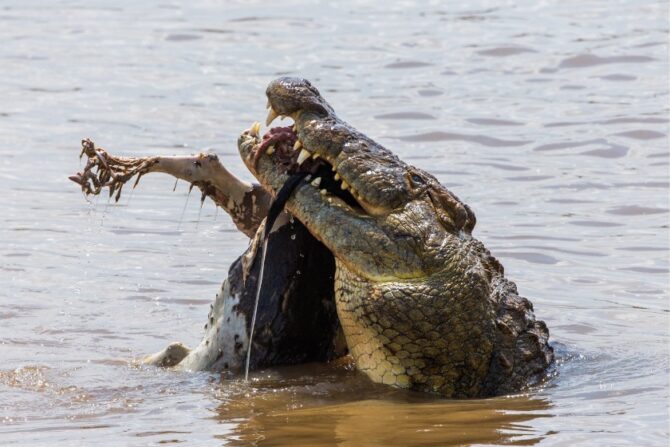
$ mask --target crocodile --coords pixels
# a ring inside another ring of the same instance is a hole
[[[265,189],[274,193],[285,183],[291,172],[308,170],[314,179],[297,190],[285,206],[334,256],[336,266],[334,284],[336,308],[349,352],[357,368],[375,382],[452,397],[474,397],[513,392],[542,379],[553,360],[553,348],[548,344],[549,333],[545,323],[535,318],[531,302],[519,295],[515,284],[505,278],[503,267],[472,234],[476,221],[473,211],[429,173],[401,161],[396,155],[339,118],[317,89],[306,79],[283,77],[271,82],[266,90],[269,112],[266,122],[268,126],[279,116],[293,118],[294,124],[284,138],[295,140],[293,152],[270,150],[271,146],[254,132],[243,132],[238,141],[238,149],[247,167]]]
[[[426,171],[405,163],[387,149],[339,118],[315,86],[305,79],[284,77],[272,81],[266,89],[269,130],[261,136],[258,122],[239,136],[237,144],[242,160],[260,184],[252,185],[241,181],[227,171],[213,154],[200,154],[191,158],[150,157],[139,159],[116,158],[86,142],[83,147],[90,160],[84,172],[71,177],[87,193],[104,185],[119,189],[130,177],[151,172],[166,172],[190,182],[230,214],[238,228],[253,239],[248,249],[233,265],[210,311],[201,344],[192,350],[176,342],[145,359],[145,363],[181,369],[241,372],[247,347],[252,344],[252,369],[311,361],[332,361],[348,353],[354,367],[374,382],[454,398],[482,397],[516,392],[545,380],[554,357],[546,324],[535,318],[532,302],[518,294],[516,284],[505,278],[503,267],[472,233],[477,222],[473,210]],[[270,201],[295,173],[309,174],[286,203],[286,211],[270,235],[270,248],[258,322],[253,340],[250,336],[253,297],[260,271],[258,249]],[[294,125],[269,128],[277,117],[291,117]],[[103,172],[104,179],[91,178],[89,165]]]

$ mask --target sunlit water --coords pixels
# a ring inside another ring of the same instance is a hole
[[[0,5],[0,445],[156,445],[163,442],[191,445],[448,445],[453,444],[668,445],[669,294],[668,2],[490,2],[333,2],[319,7],[307,2],[237,2],[117,1],[7,1]],[[119,155],[184,154],[213,149],[228,167],[251,181],[234,148],[237,134],[264,115],[266,83],[284,73],[312,79],[342,117],[417,166],[429,170],[475,209],[479,222],[474,234],[487,244],[548,326],[558,355],[557,376],[545,387],[523,395],[482,400],[451,401],[374,386],[353,371],[315,364],[257,373],[250,386],[206,373],[181,373],[132,366],[131,359],[159,350],[172,340],[198,343],[208,308],[229,266],[248,244],[223,212],[192,197],[182,218],[187,186],[160,176],[147,176],[135,192],[110,205],[104,196],[88,204],[67,177],[78,169],[79,140],[86,136]]]

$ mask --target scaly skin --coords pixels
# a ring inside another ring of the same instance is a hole
[[[259,264],[256,250],[271,197],[288,179],[286,172],[309,171],[323,178],[320,186],[300,185],[286,207],[302,224],[284,217],[270,237],[271,246],[251,358],[251,368],[329,360],[350,351],[358,368],[377,382],[454,397],[473,397],[513,392],[542,379],[553,358],[546,326],[534,317],[531,303],[518,295],[515,285],[504,278],[502,267],[471,234],[476,218],[470,209],[429,174],[402,162],[392,153],[340,120],[315,88],[302,79],[282,78],[271,83],[267,91],[272,116],[290,115],[296,123],[297,134],[288,127],[271,129],[261,140],[258,124],[242,134],[237,144],[244,161],[263,185],[251,185],[236,178],[211,153],[187,157],[147,157],[134,159],[115,157],[86,140],[83,151],[89,159],[84,171],[70,177],[87,193],[97,194],[107,186],[119,196],[121,187],[133,177],[163,171],[197,186],[228,213],[241,231],[255,239],[245,254],[234,263],[210,311],[202,342],[191,351],[178,342],[145,359],[145,363],[188,370],[242,371],[249,339]],[[290,146],[296,141],[310,152],[293,151]],[[333,195],[340,185],[353,193]],[[318,153],[320,161],[308,157]]]
[[[286,208],[303,223],[309,231],[333,253],[336,261],[335,289],[337,312],[355,365],[374,381],[404,388],[433,392],[449,397],[476,397],[514,391],[541,379],[553,359],[553,350],[548,344],[548,331],[543,322],[535,320],[530,302],[518,296],[514,284],[504,279],[502,267],[472,234],[476,218],[469,208],[428,173],[404,163],[389,151],[338,118],[331,107],[308,81],[294,78],[280,78],[269,85],[267,93],[272,115],[290,115],[295,121],[298,140],[310,154],[316,154],[332,166],[359,204],[353,208],[337,197],[308,184],[298,188]],[[287,179],[285,161],[258,151],[261,139],[245,131],[238,141],[238,148],[247,166],[268,191],[277,191]]]

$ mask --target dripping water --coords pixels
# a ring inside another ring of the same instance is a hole
[[[186,211],[193,185],[192,184],[188,191],[185,203],[183,208],[182,211],[178,225],[177,230],[178,231],[180,230],[184,217]],[[175,186],[176,188],[176,184],[175,182]]]
[[[130,191],[128,199],[126,203],[126,208],[129,209],[131,201],[133,197],[133,194],[135,190],[134,186]]]
[[[304,178],[309,174],[305,173],[299,173],[290,177],[280,189],[271,205],[265,220],[265,225],[263,235],[263,242],[261,250],[261,261],[255,296],[254,307],[252,318],[246,357],[244,381],[248,381],[251,353],[256,320],[263,280],[265,263],[269,237],[271,231],[277,218],[280,214],[289,198],[300,182]]]
[[[204,201],[205,200],[201,201],[199,210],[196,225],[196,231],[199,227],[199,224],[201,219],[202,209],[204,205]]]
[[[268,237],[264,237],[261,255],[261,262],[255,297],[254,308],[252,318],[248,345],[245,366],[245,381],[248,381],[248,379],[250,364],[251,351],[259,302],[260,294],[262,288],[262,284],[268,243]],[[266,231],[268,227],[266,221]],[[265,232],[269,234],[269,231]]]
[[[102,217],[101,215],[100,227],[103,227],[105,218],[109,207],[111,202],[111,197],[112,199],[111,193],[110,195],[103,210]]]

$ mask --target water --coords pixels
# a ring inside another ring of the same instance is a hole
[[[126,1],[3,1],[0,5],[0,248],[0,442],[4,445],[152,445],[175,442],[190,445],[465,445],[469,444],[616,445],[666,445],[669,434],[669,241],[668,2],[529,2],[524,3],[364,2],[228,2]],[[175,339],[192,346],[199,342],[209,306],[230,264],[246,247],[247,239],[207,201],[198,227],[198,205],[190,203],[179,226],[188,187],[160,174],[144,177],[128,206],[129,195],[108,206],[106,196],[88,204],[67,176],[78,170],[79,141],[85,136],[118,155],[186,154],[213,149],[227,167],[251,181],[234,148],[238,133],[265,116],[264,88],[271,79],[284,74],[302,75],[314,82],[343,118],[390,148],[407,161],[432,172],[477,212],[476,235],[492,250],[550,328],[559,359],[557,375],[545,388],[522,395],[483,400],[449,401],[374,386],[347,368],[307,365],[252,374],[250,384],[205,373],[179,373],[133,366],[130,360],[159,350]]]

